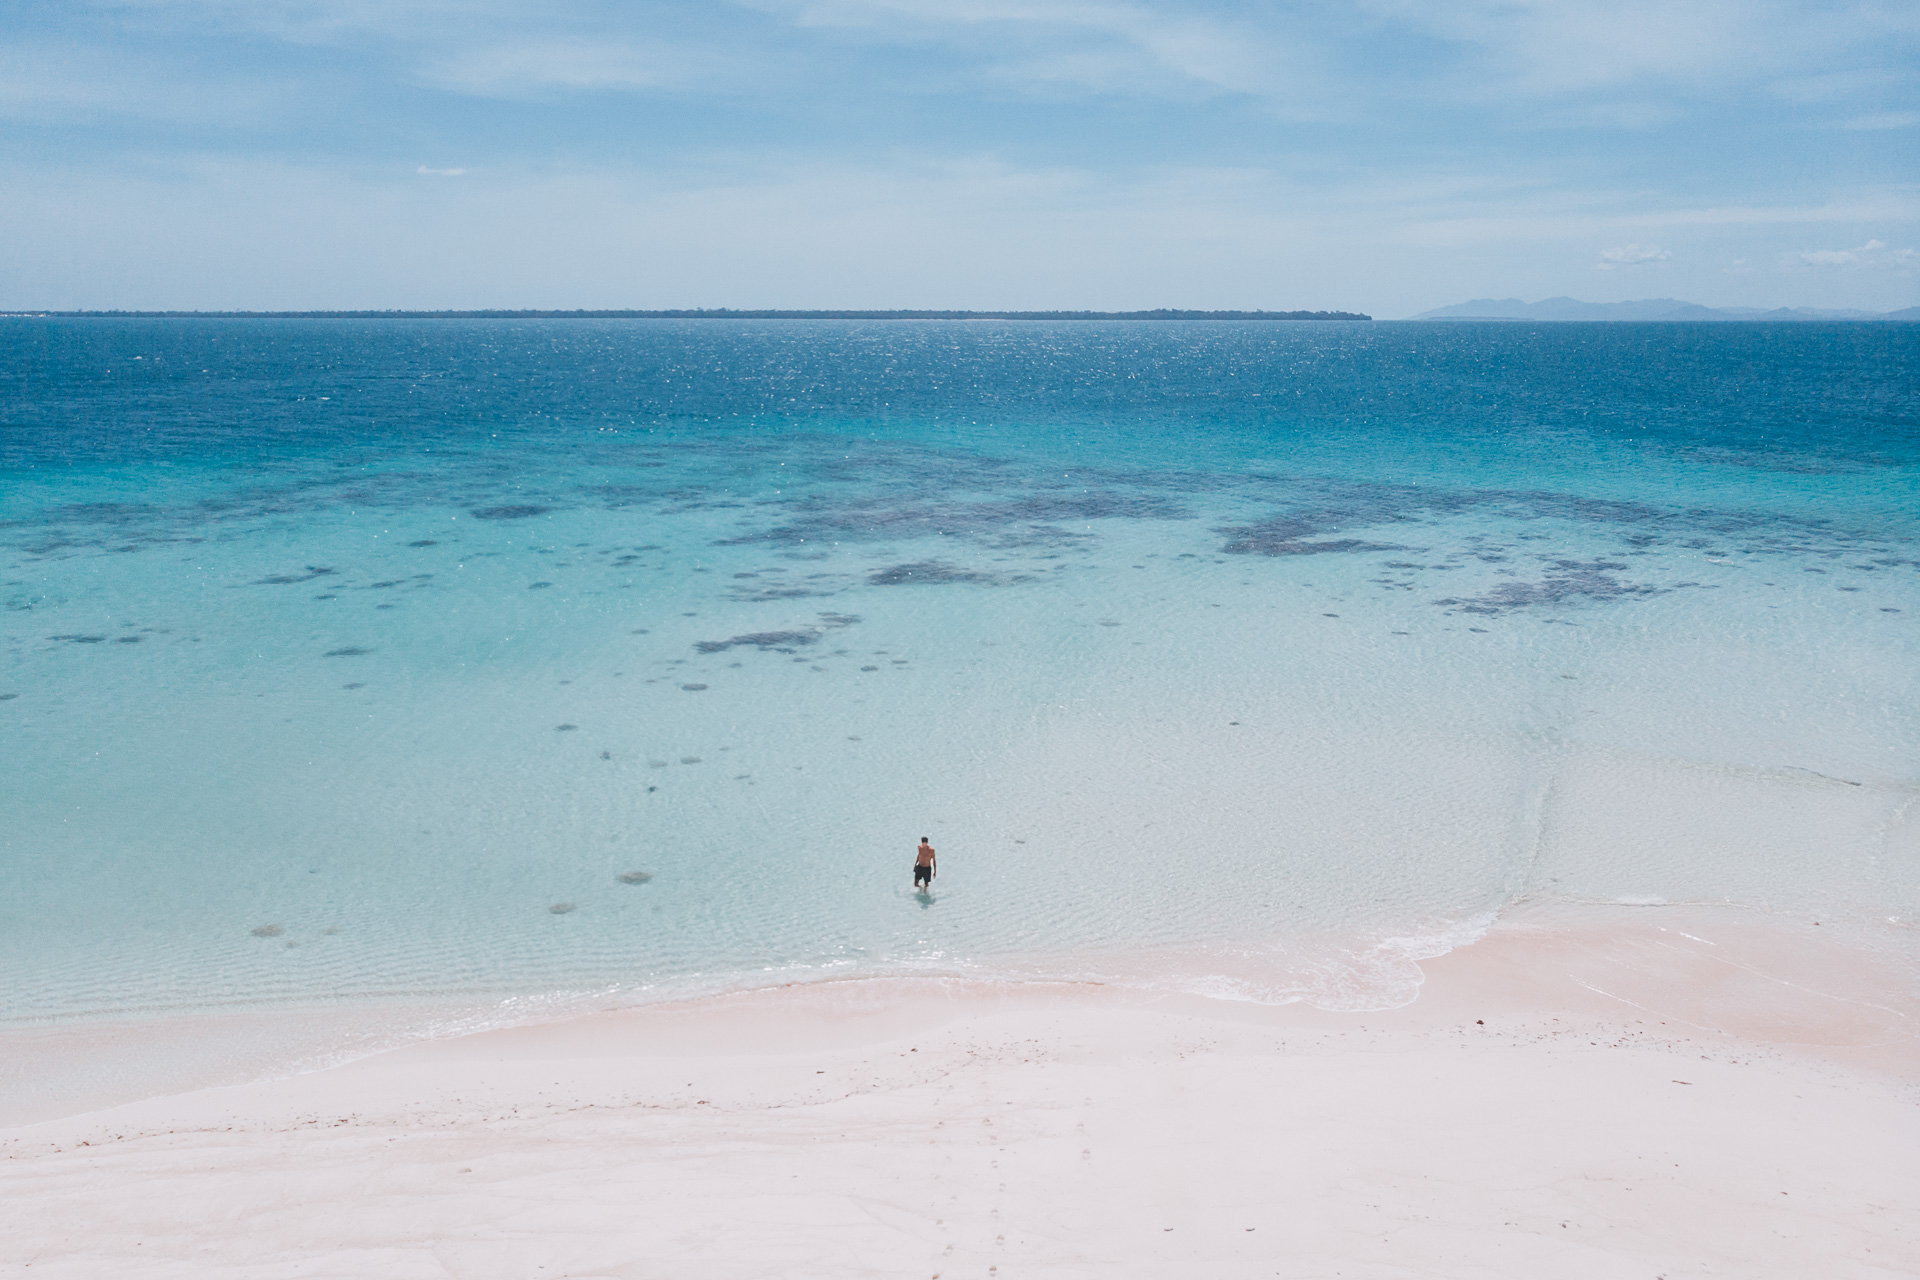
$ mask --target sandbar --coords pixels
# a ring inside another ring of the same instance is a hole
[[[624,1009],[423,1043],[290,1078],[196,1090],[0,1131],[0,1272],[59,1277],[940,1277],[1692,1277],[1884,1277],[1920,1274],[1920,1013],[1904,969],[1739,912],[1597,910],[1507,918],[1479,942],[1429,962],[1419,999],[1390,1012],[1333,1012],[1084,984],[903,977],[816,983]]]

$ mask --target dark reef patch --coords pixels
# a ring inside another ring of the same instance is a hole
[[[1403,544],[1373,542],[1357,539],[1340,539],[1320,541],[1308,541],[1288,536],[1270,537],[1254,529],[1250,529],[1241,536],[1231,539],[1221,549],[1228,554],[1257,554],[1271,556],[1290,556],[1416,550]]]
[[[636,870],[619,874],[616,878],[621,883],[632,885],[636,885],[648,883],[653,878],[650,872]]]
[[[306,572],[301,574],[277,574],[254,581],[253,585],[285,585],[311,581],[317,578],[334,575],[337,571],[329,567],[306,566]]]
[[[1192,518],[1186,506],[1164,495],[1114,489],[1065,491],[1064,487],[996,501],[956,501],[917,499],[892,492],[845,497],[818,496],[765,503],[790,512],[788,522],[769,529],[721,540],[717,545],[783,544],[790,545],[932,537],[958,537],[1015,546],[1056,545],[1086,536],[1056,527],[1063,523],[1113,519],[1174,520]]]
[[[96,644],[105,642],[107,637],[103,635],[81,634],[61,634],[48,637],[53,641],[76,644]]]
[[[1743,554],[1837,554],[1864,548],[1879,541],[1861,532],[1839,528],[1826,519],[1771,513],[1671,507],[1540,490],[1462,489],[1269,476],[1244,478],[1240,486],[1247,494],[1272,497],[1285,505],[1271,517],[1248,524],[1218,527],[1228,552],[1281,555],[1352,549],[1329,535],[1396,525],[1425,524],[1436,518],[1483,510],[1521,521],[1552,520],[1612,527],[1625,547],[1643,553],[1664,541],[1700,548],[1721,545],[1717,540],[1740,539]],[[1473,547],[1466,554],[1494,563],[1501,548]]]
[[[808,585],[782,585],[765,587],[751,586],[736,586],[730,589],[726,598],[738,602],[767,602],[781,600],[829,597],[837,592],[833,589],[820,584]]]
[[[409,542],[407,546],[416,548],[423,547],[429,547],[438,545],[438,541],[431,539],[422,539]]]
[[[1053,525],[1036,524],[1016,528],[1006,533],[988,539],[988,545],[998,550],[1017,550],[1043,547],[1055,549],[1083,544],[1094,540],[1089,533],[1065,530]]]
[[[332,657],[361,656],[374,652],[368,648],[351,646],[328,651],[323,656]]]
[[[1560,604],[1570,600],[1612,600],[1663,594],[1670,589],[1621,581],[1614,572],[1628,567],[1618,562],[1602,560],[1588,561],[1556,560],[1542,579],[1531,582],[1521,581],[1502,583],[1482,595],[1471,597],[1451,597],[1434,601],[1436,605],[1457,609],[1466,613],[1492,615],[1532,606]]]
[[[694,646],[700,653],[709,654],[722,652],[737,646],[749,646],[764,650],[775,650],[787,653],[799,647],[815,644],[821,638],[819,632],[787,630],[737,635],[723,641],[699,641]]]
[[[932,585],[952,583],[969,583],[990,584],[998,580],[995,574],[962,568],[944,561],[927,560],[896,565],[871,572],[865,581],[873,586],[912,585]]]
[[[474,509],[470,513],[475,519],[490,520],[502,520],[533,518],[551,511],[551,506],[524,504],[522,505],[503,505]]]

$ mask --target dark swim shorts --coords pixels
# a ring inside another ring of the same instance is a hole
[[[914,868],[914,884],[930,883],[932,876],[932,867],[917,864]]]

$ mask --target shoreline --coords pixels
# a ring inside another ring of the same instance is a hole
[[[1920,1267],[1920,1237],[1897,1207],[1920,1198],[1920,1008],[1904,975],[1844,948],[1723,912],[1518,912],[1476,943],[1427,962],[1420,998],[1395,1010],[1351,1013],[1092,985],[895,977],[812,983],[640,1006],[420,1043],[304,1075],[180,1094],[0,1131],[0,1226],[38,1275],[533,1275],[1158,1275],[1201,1266],[1214,1275],[1887,1275]]]
[[[1785,1046],[1776,1022],[1799,1020],[1815,1036],[1823,1003],[1827,1022],[1855,1003],[1862,1019],[1920,1030],[1920,981],[1903,977],[1898,956],[1871,952],[1837,929],[1824,938],[1801,923],[1745,907],[1692,904],[1521,902],[1482,926],[1376,941],[1344,956],[1350,974],[1370,968],[1375,985],[1349,1006],[1325,988],[1276,1000],[1271,992],[1300,981],[1301,956],[1242,945],[1195,944],[999,957],[988,964],[914,970],[743,974],[705,990],[426,993],[25,1020],[0,1027],[0,1131],[200,1090],[287,1080],[424,1045],[652,1010],[703,1009],[769,992],[928,983],[1003,994],[1042,989],[1292,1012],[1294,1019],[1366,1017],[1419,1027],[1456,1013],[1461,989],[1492,986],[1494,1003],[1544,1008],[1576,997],[1571,987],[1555,995],[1520,972],[1515,948],[1584,968],[1577,985],[1597,985],[1579,1001],[1588,1016],[1607,1017],[1631,1007],[1644,972],[1614,993],[1604,989],[1636,946],[1682,943],[1703,928],[1723,939],[1695,957],[1720,956],[1733,967],[1696,993],[1670,976],[1644,995],[1694,1008],[1694,1029]],[[1747,981],[1736,993],[1727,982],[1742,967]],[[1691,970],[1696,984],[1716,966]]]

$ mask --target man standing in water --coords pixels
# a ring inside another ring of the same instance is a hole
[[[936,852],[928,841],[928,837],[923,836],[917,850],[914,871],[914,884],[917,889],[930,890],[931,882],[936,873]]]

